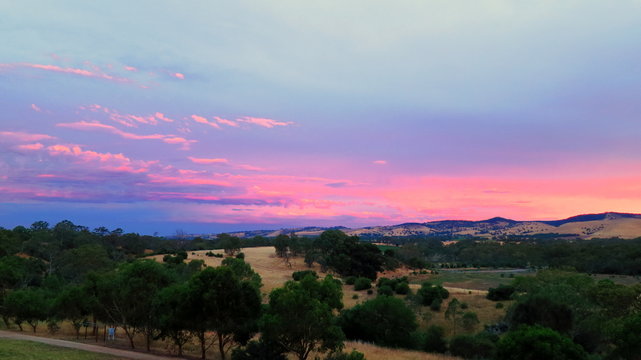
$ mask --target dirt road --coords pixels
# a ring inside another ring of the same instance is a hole
[[[107,354],[123,358],[139,360],[179,360],[182,358],[161,356],[118,349],[95,345],[74,342],[49,338],[28,335],[21,333],[0,330],[0,338],[4,338],[16,340],[23,340],[37,342],[51,345],[99,353]]]

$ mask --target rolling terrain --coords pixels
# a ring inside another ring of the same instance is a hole
[[[545,221],[520,221],[497,217],[490,219],[478,221],[454,220],[435,221],[420,223],[408,223],[385,226],[376,226],[352,229],[344,227],[334,227],[330,228],[312,227],[272,230],[261,230],[237,232],[229,234],[246,238],[256,236],[274,237],[280,234],[290,234],[294,233],[300,236],[315,236],[328,229],[339,229],[350,235],[356,235],[365,239],[375,239],[385,237],[441,236],[448,237],[471,236],[491,238],[510,236],[544,236],[588,239],[617,237],[627,239],[641,237],[641,214],[635,214],[609,212],[605,213],[580,215],[561,220]]]

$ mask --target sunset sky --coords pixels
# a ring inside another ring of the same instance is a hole
[[[10,228],[44,219],[52,224],[65,219],[91,227],[104,226],[142,233],[173,234],[178,229],[191,233],[306,226],[369,226],[447,219],[476,220],[500,216],[521,220],[562,218],[584,213],[612,211],[641,213],[641,1],[372,1],[291,1],[3,1],[0,9],[0,226]]]

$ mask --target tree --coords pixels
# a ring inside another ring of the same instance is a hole
[[[476,313],[474,312],[468,311],[463,314],[461,318],[461,324],[464,330],[468,332],[473,332],[480,322]]]
[[[83,323],[91,313],[91,300],[90,295],[86,293],[82,287],[78,286],[69,286],[62,291],[56,298],[53,307],[53,312],[62,319],[66,319],[71,321],[72,325],[76,332],[76,338],[79,338],[81,328]]]
[[[454,336],[456,334],[457,316],[459,313],[460,302],[455,298],[453,298],[449,303],[444,315],[446,319],[451,320],[452,322],[453,328],[453,332]]]
[[[273,290],[270,295],[269,307],[261,320],[261,326],[265,339],[276,343],[295,354],[299,360],[305,360],[312,351],[324,352],[341,349],[344,335],[340,328],[336,325],[336,321],[332,312],[332,308],[342,308],[342,292],[339,285],[329,276],[321,282],[308,275],[299,282],[291,281],[287,282],[284,287]]]
[[[439,326],[433,325],[428,327],[425,334],[424,348],[423,349],[428,352],[434,352],[443,353],[447,351],[447,344],[444,338],[444,329]]]
[[[223,233],[216,235],[220,245],[228,256],[233,256],[241,250],[241,243],[240,238]]]
[[[221,358],[225,359],[226,353],[230,346],[236,343],[244,343],[250,339],[260,313],[261,299],[254,285],[249,281],[240,281],[230,267],[225,266],[214,268],[207,268],[192,278],[188,284],[188,309],[189,329],[199,340],[201,347],[201,358],[205,360],[207,348],[213,344],[207,344],[206,333],[210,331],[215,331]]]
[[[277,257],[286,258],[288,257],[289,247],[289,240],[290,240],[288,236],[283,234],[279,234],[273,241]]]
[[[516,305],[512,313],[510,321],[514,327],[522,324],[529,325],[539,325],[547,327],[563,333],[567,333],[573,328],[573,312],[567,305],[556,302],[541,294],[529,297]]]
[[[441,301],[449,297],[449,292],[444,288],[440,285],[433,285],[428,282],[424,282],[421,287],[417,292],[417,297],[420,303],[425,306],[430,306],[436,300]]]
[[[498,336],[482,332],[476,335],[460,335],[456,336],[451,339],[449,348],[452,355],[461,357],[465,359],[493,359],[495,354],[496,342],[498,340]]]
[[[258,341],[252,340],[243,348],[234,349],[231,358],[233,360],[288,360],[285,354],[286,350],[278,344],[268,341],[264,338],[262,338]]]
[[[634,315],[621,321],[615,328],[612,334],[612,337],[615,348],[612,354],[612,359],[624,359],[637,360],[641,359],[641,312]]]
[[[497,345],[497,360],[537,360],[541,359],[552,360],[583,360],[587,359],[587,355],[581,346],[575,343],[569,338],[551,329],[537,325],[533,326],[524,326],[514,331],[508,332],[504,337],[500,339]]]
[[[375,343],[383,346],[400,347],[412,347],[413,341],[411,334],[416,330],[417,324],[414,312],[406,306],[402,300],[391,296],[379,296],[374,299],[365,302],[343,312],[340,318],[340,324],[348,339],[356,339]]]
[[[510,300],[515,290],[514,286],[501,284],[496,288],[489,288],[487,296],[487,299],[494,301],[501,301]]]
[[[43,290],[37,289],[23,289],[19,290],[15,290],[8,294],[5,299],[4,304],[7,308],[7,312],[14,318],[15,322],[19,327],[21,331],[23,330],[21,324],[26,321],[32,328],[34,333],[36,332],[38,323],[47,319],[49,312],[51,301],[46,296]]]
[[[183,346],[190,340],[191,336],[188,330],[190,325],[188,294],[188,289],[186,284],[175,284],[161,290],[154,299],[153,304],[153,312],[156,325],[160,332],[157,338],[169,338],[178,349],[177,356],[183,356]]]

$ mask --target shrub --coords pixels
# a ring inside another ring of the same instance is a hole
[[[372,287],[371,284],[371,280],[367,278],[361,277],[360,277],[355,280],[354,286],[354,290],[358,291],[363,290],[369,289]]]
[[[409,284],[405,282],[403,283],[398,284],[395,290],[396,293],[400,295],[404,295],[409,294],[410,290]]]
[[[510,331],[498,342],[496,350],[496,359],[503,360],[538,359],[555,360],[584,360],[588,358],[587,354],[581,346],[575,343],[569,338],[551,329],[536,325],[537,326],[523,326],[515,331]]]
[[[461,302],[460,304],[460,308],[464,310],[467,309],[468,309],[469,305],[465,302]]]
[[[352,296],[352,300],[353,299],[355,300],[359,298],[359,295],[355,294]]]
[[[393,296],[394,292],[390,286],[384,285],[386,286],[379,287],[377,291],[378,295]]]
[[[489,288],[487,296],[487,299],[494,301],[501,301],[510,300],[515,291],[515,287],[510,285],[500,285],[496,288]]]
[[[503,303],[498,302],[495,307],[496,309],[500,309],[504,308],[504,307]]]
[[[440,298],[434,298],[434,299],[430,305],[430,309],[433,311],[440,311],[442,303],[442,299]]]
[[[356,277],[354,276],[350,276],[346,278],[345,279],[345,284],[348,285],[354,285],[355,281],[356,281]]]
[[[235,257],[239,259],[243,259],[245,258],[245,254],[241,252],[239,253],[235,256]]]
[[[285,353],[287,350],[274,342],[269,342],[263,339],[258,341],[252,340],[243,348],[238,348],[233,350],[231,357],[232,360],[287,360]]]
[[[444,337],[444,330],[441,326],[432,325],[426,330],[424,344],[423,349],[427,352],[434,352],[443,353],[447,351],[447,344]]]
[[[485,333],[481,333],[476,335],[459,335],[451,339],[449,348],[452,355],[462,357],[465,359],[489,359],[494,357],[496,346],[495,344],[497,337]],[[533,360],[538,358],[528,358]]]
[[[353,349],[351,353],[332,353],[328,355],[325,359],[326,360],[364,360],[366,359],[364,354]]]
[[[432,304],[435,299],[443,300],[449,298],[449,292],[440,285],[432,285],[426,281],[417,292],[417,298],[422,305],[427,306]]]
[[[465,312],[461,318],[461,324],[464,329],[469,332],[472,332],[480,322],[476,313],[474,312]]]
[[[292,273],[292,277],[295,281],[299,281],[306,277],[307,276],[311,276],[317,279],[318,277],[317,273],[315,271],[311,270],[305,270],[301,271],[297,271]]]
[[[347,338],[373,342],[379,345],[397,347],[413,347],[415,339],[412,337],[412,333],[416,330],[417,326],[416,318],[414,312],[407,306],[403,300],[389,296],[380,296],[342,312],[339,322]]]
[[[367,292],[368,295],[372,295],[373,294],[373,290],[372,289],[368,289]]]

